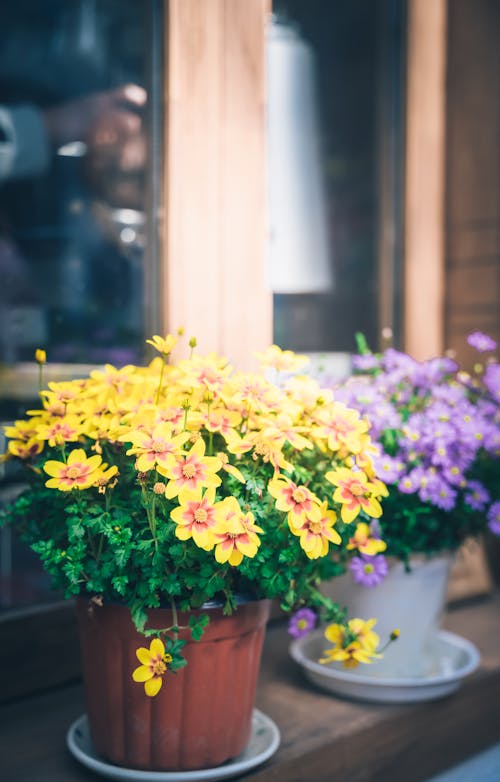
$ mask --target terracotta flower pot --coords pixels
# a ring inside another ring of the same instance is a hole
[[[130,768],[149,770],[185,770],[215,767],[240,754],[248,743],[263,640],[270,609],[270,600],[242,603],[231,616],[223,616],[221,608],[208,608],[199,613],[209,613],[210,621],[201,640],[196,642],[186,633],[187,643],[183,651],[188,665],[175,673],[166,673],[160,693],[152,698],[145,695],[143,686],[132,680],[132,672],[139,664],[135,654],[138,646],[149,646],[149,641],[137,632],[126,607],[108,604],[89,611],[89,601],[83,598],[77,600],[87,712],[93,744],[97,752],[112,763]],[[174,623],[169,609],[151,609],[147,628],[163,628]],[[181,612],[178,619],[180,625],[187,624],[189,615]]]

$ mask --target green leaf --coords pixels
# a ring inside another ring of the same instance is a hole
[[[131,616],[134,624],[138,632],[142,633],[148,618],[147,613],[144,609],[141,601],[133,604],[131,608]]]
[[[192,638],[196,641],[200,640],[203,634],[206,627],[209,623],[209,615],[203,614],[199,616],[190,615],[189,621],[189,625],[191,632]]]
[[[355,337],[357,352],[362,355],[366,355],[372,352],[369,347],[365,335],[361,332],[356,332]]]

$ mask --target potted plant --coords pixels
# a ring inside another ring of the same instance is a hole
[[[26,467],[26,489],[7,512],[4,522],[13,525],[39,555],[56,588],[77,599],[88,713],[93,743],[100,754],[117,764],[135,768],[182,769],[215,766],[240,753],[248,740],[260,653],[270,600],[277,598],[285,611],[307,606],[341,626],[346,626],[346,612],[319,592],[319,584],[339,572],[339,555],[348,543],[347,527],[359,516],[367,520],[379,516],[385,487],[373,474],[367,425],[345,406],[335,408],[313,380],[295,375],[303,358],[274,346],[258,357],[264,370],[254,374],[234,371],[225,359],[215,354],[197,355],[193,339],[189,358],[170,361],[176,338],[171,335],[148,340],[159,353],[146,367],[107,365],[71,382],[51,382],[40,393],[42,406],[7,428],[8,456]],[[351,632],[344,646],[356,641]],[[46,356],[37,354],[41,369]]]
[[[464,371],[449,355],[420,362],[390,346],[379,355],[370,351],[362,335],[358,335],[359,354],[353,357],[353,374],[334,388],[334,397],[360,413],[370,424],[370,432],[380,451],[373,458],[376,473],[387,483],[389,495],[384,499],[384,516],[370,526],[371,538],[381,536],[381,549],[366,544],[366,526],[359,524],[350,544],[358,553],[346,563],[351,579],[341,578],[330,590],[358,616],[377,616],[379,630],[388,632],[396,623],[402,632],[400,641],[391,647],[376,668],[407,675],[421,674],[429,664],[425,649],[430,650],[446,595],[447,579],[452,556],[467,539],[477,537],[488,530],[500,535],[500,366],[492,356],[497,344],[485,334],[476,332],[468,337],[469,344],[481,354],[471,373]],[[384,619],[384,605],[390,613],[390,618]]]

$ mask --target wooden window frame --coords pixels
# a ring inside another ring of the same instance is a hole
[[[447,27],[448,7],[447,0],[434,0],[430,3],[419,0],[408,0],[407,85],[406,126],[404,264],[404,349],[419,360],[441,354],[443,349],[444,315],[444,248],[445,146]]]

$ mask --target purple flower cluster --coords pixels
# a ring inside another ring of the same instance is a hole
[[[475,512],[480,513],[492,531],[500,535],[500,504],[497,500],[500,493],[500,364],[490,361],[482,374],[470,375],[460,370],[456,362],[446,357],[418,362],[405,353],[390,348],[380,355],[371,354],[355,357],[353,361],[355,373],[334,390],[335,399],[357,409],[371,424],[370,434],[379,443],[380,453],[375,459],[375,469],[390,490],[396,490],[403,503],[405,495],[417,495],[421,501],[450,514]],[[468,338],[468,343],[482,353],[497,348],[494,340],[479,331]],[[363,571],[363,563],[353,561],[351,568],[360,581]],[[491,480],[485,480],[486,473],[496,475],[492,492]]]

